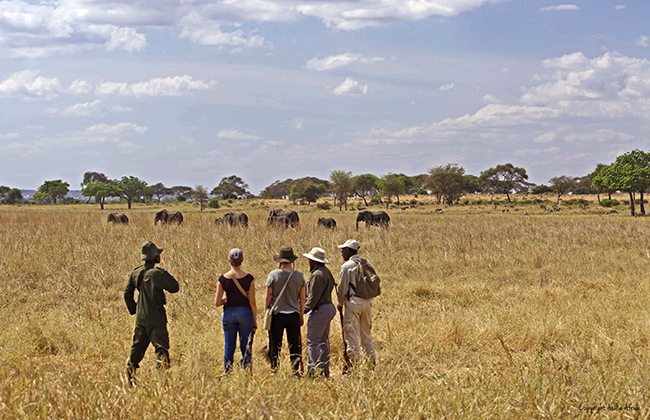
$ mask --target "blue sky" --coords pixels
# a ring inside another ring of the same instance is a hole
[[[327,0],[141,1],[72,0],[30,1],[0,1],[0,184],[33,189],[48,179],[62,179],[77,187],[85,171],[100,171],[113,178],[134,174],[150,183],[215,187],[223,176],[240,175],[255,194],[275,180],[305,176],[328,178],[330,170],[343,169],[357,174],[399,172],[414,175],[447,163],[457,163],[476,176],[493,165],[510,162],[527,169],[532,181],[540,184],[557,175],[580,176],[634,148],[647,150],[650,109],[650,6],[641,1],[608,0],[567,2],[510,0],[334,1]]]

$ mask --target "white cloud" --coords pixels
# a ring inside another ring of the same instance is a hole
[[[0,83],[0,96],[17,96],[25,98],[32,98],[43,97],[47,99],[51,99],[57,96],[63,89],[60,82],[57,78],[50,78],[39,76],[40,71],[28,70],[13,73],[11,76]]]
[[[618,132],[612,129],[600,129],[594,132],[581,134],[571,134],[564,136],[564,139],[569,142],[582,141],[598,142],[601,143],[606,141],[617,140],[626,141],[633,140],[635,137],[623,132]]]
[[[615,10],[622,10],[626,8],[626,6],[624,5],[616,5],[615,8]]]
[[[546,143],[551,142],[556,139],[557,132],[553,131],[543,133],[536,137],[534,140],[535,143]]]
[[[488,103],[494,104],[498,104],[502,101],[492,95],[488,94],[487,94],[483,96],[483,100]]]
[[[101,25],[91,25],[83,26],[83,30],[89,34],[100,37],[105,39],[104,47],[108,51],[115,51],[121,49],[130,52],[138,51],[143,51],[147,45],[145,34],[138,33],[135,29],[126,27],[120,27],[112,25],[103,24]]]
[[[75,79],[70,85],[67,90],[69,92],[75,94],[83,94],[88,93],[92,91],[92,87],[91,87],[89,82],[85,80]]]
[[[541,8],[540,11],[545,11],[543,12],[550,11],[565,11],[576,10],[580,10],[580,9],[577,5],[571,4],[561,4],[563,5],[550,6]]]
[[[261,139],[261,137],[244,133],[235,129],[230,130],[224,130],[220,131],[217,135],[218,138],[223,138],[237,140],[257,140]]]
[[[565,70],[583,68],[590,64],[590,60],[580,52],[575,52],[577,53],[567,54],[559,57],[548,59],[542,61],[542,65],[547,68],[556,68]]]
[[[8,133],[4,134],[0,134],[0,140],[10,139],[14,139],[19,137],[19,134],[17,133]]]
[[[647,36],[642,36],[644,35],[640,36],[636,40],[636,44],[637,46],[648,47],[649,43],[649,37]]]
[[[305,123],[305,118],[295,118],[293,121],[293,125],[294,129],[299,130],[303,128]]]
[[[148,130],[148,128],[143,126],[139,126],[133,123],[121,123],[113,125],[109,125],[102,123],[90,127],[85,130],[85,134],[93,135],[106,136],[113,136],[134,135],[146,133]]]
[[[559,147],[553,147],[545,149],[536,149],[528,148],[520,149],[516,150],[513,154],[515,156],[528,156],[532,155],[535,156],[543,154],[556,154],[561,151]]]
[[[91,102],[81,103],[73,105],[63,109],[53,108],[46,109],[47,114],[69,117],[100,116],[102,116],[109,112],[114,112],[118,113],[127,112],[133,112],[133,109],[128,107],[124,107],[117,105],[105,106],[100,99]]]
[[[366,95],[368,90],[368,85],[360,85],[358,81],[353,80],[351,77],[347,77],[344,82],[334,89],[333,93],[340,96],[345,95],[351,96],[360,95]]]
[[[347,53],[337,55],[333,55],[320,59],[316,57],[309,60],[305,63],[305,68],[310,70],[323,71],[348,66],[354,62],[369,63],[379,62],[386,59],[382,57],[364,57],[360,54],[347,52]]]
[[[453,82],[448,84],[440,86],[438,89],[439,91],[443,92],[447,91],[452,90],[455,88],[455,84]]]
[[[186,92],[191,91],[211,89],[211,86],[216,82],[211,82],[207,83],[202,80],[195,80],[188,75],[174,77],[158,78],[152,79],[146,82],[132,83],[132,84],[116,82],[104,82],[97,86],[95,90],[96,94],[102,96],[114,95],[140,97],[167,96],[179,96]]]

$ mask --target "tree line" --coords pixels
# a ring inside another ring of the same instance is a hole
[[[307,203],[313,203],[323,196],[333,197],[336,206],[347,209],[349,197],[360,197],[366,205],[395,203],[400,206],[400,195],[433,195],[438,204],[455,205],[463,195],[479,193],[489,194],[491,204],[496,194],[505,195],[509,203],[513,193],[529,193],[533,194],[552,193],[556,195],[558,205],[562,196],[569,193],[578,194],[596,194],[600,203],[600,194],[607,194],[611,200],[611,194],[620,191],[630,194],[631,212],[635,215],[635,196],[639,193],[640,213],[645,213],[643,196],[650,186],[650,152],[634,150],[620,156],[610,165],[598,164],[592,172],[582,177],[573,177],[564,175],[553,177],[545,184],[538,185],[529,182],[526,170],[509,163],[501,164],[481,172],[479,176],[466,174],[464,168],[453,163],[430,168],[427,173],[413,176],[391,173],[381,176],[370,174],[353,175],[351,171],[333,170],[327,180],[311,177],[295,179],[277,180],[262,190],[258,197],[268,199],[285,199]],[[202,211],[206,206],[219,207],[218,200],[254,198],[244,180],[236,175],[225,177],[209,192],[202,184],[194,187],[180,185],[169,187],[160,182],[152,185],[134,176],[124,176],[119,179],[109,179],[105,174],[97,172],[85,172],[81,183],[82,195],[99,204],[103,210],[107,198],[118,197],[125,200],[130,210],[133,202],[150,202],[156,199],[159,203],[165,196],[180,201],[193,200],[199,203]],[[65,201],[70,185],[62,180],[47,180],[30,199],[37,202],[57,204]],[[5,204],[21,203],[25,201],[20,190],[0,185],[0,201]]]

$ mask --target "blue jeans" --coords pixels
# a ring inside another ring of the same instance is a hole
[[[236,347],[237,334],[239,333],[240,343],[240,347],[242,355],[242,364],[244,368],[252,368],[252,347],[254,318],[250,307],[231,307],[224,310],[223,319],[223,325],[225,340],[224,367],[227,373],[232,369]]]

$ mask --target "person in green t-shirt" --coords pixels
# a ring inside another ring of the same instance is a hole
[[[139,366],[150,343],[154,346],[158,369],[167,369],[169,365],[169,337],[167,329],[167,318],[165,308],[166,300],[164,290],[173,293],[179,292],[179,285],[175,278],[163,269],[154,266],[161,262],[160,254],[164,249],[157,247],[151,240],[142,244],[142,254],[141,259],[145,264],[135,269],[130,276],[124,291],[124,298],[128,309],[131,315],[135,315],[135,329],[130,357],[127,362],[127,373],[130,385],[133,385],[135,373]],[[137,288],[138,292],[137,304],[134,298],[134,292]]]

